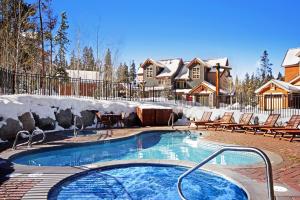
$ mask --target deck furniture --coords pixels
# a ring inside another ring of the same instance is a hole
[[[253,133],[254,135],[256,134],[264,128],[271,128],[275,127],[276,123],[280,116],[280,114],[270,114],[265,122],[261,125],[249,125],[243,126],[241,127],[245,129],[245,133]]]
[[[205,125],[206,129],[211,128],[215,128],[216,131],[220,126],[221,128],[221,125],[225,123],[229,123],[232,122],[232,118],[234,113],[232,112],[225,112],[222,118],[218,120],[216,120],[212,122],[205,123]]]
[[[196,121],[194,121],[192,122],[196,125],[196,129],[198,129],[198,126],[204,126],[205,124],[206,123],[211,122],[210,117],[211,119],[212,112],[209,112],[205,111],[202,116],[200,120]]]
[[[243,125],[244,126],[249,125],[253,115],[253,113],[243,113],[240,118],[238,123],[225,123],[221,124],[221,127],[223,127],[223,129],[226,129],[231,131],[232,132],[239,129],[241,130]]]
[[[285,126],[277,127],[273,127],[263,128],[260,130],[265,131],[264,136],[270,136],[275,138],[276,137],[278,132],[283,131],[294,130],[298,130],[298,127],[300,123],[300,115],[292,115],[288,122],[287,122]]]
[[[102,114],[99,112],[96,113],[97,121],[97,125],[99,124],[103,126],[105,128],[110,128],[108,129],[112,128],[112,125],[117,124],[118,127],[120,127],[121,123],[122,115],[120,114],[116,114],[108,113]]]
[[[292,142],[295,138],[299,138],[300,139],[300,129],[295,129],[293,130],[276,130],[277,133],[281,134],[281,135],[280,139],[289,140],[287,141]],[[298,135],[299,137],[297,137]]]

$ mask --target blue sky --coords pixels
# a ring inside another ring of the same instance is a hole
[[[256,71],[257,63],[261,54],[265,50],[269,51],[271,61],[274,65],[274,72],[276,76],[279,70],[283,71],[280,65],[287,49],[300,46],[300,32],[299,15],[300,1],[291,0],[200,0],[101,0],[53,0],[53,6],[56,14],[66,10],[69,20],[69,37],[71,41],[70,48],[74,49],[78,32],[80,33],[81,46],[88,45],[96,47],[97,26],[99,29],[101,56],[106,48],[111,48],[113,52],[118,51],[116,62],[130,62],[133,58],[138,64],[149,57],[156,59],[173,58],[182,57],[185,61],[197,57],[205,59],[209,58],[228,57],[233,70],[233,75],[243,76],[245,72],[251,73]]]

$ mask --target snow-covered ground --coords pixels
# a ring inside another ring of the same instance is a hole
[[[161,108],[164,107],[173,108],[174,112],[183,112],[184,118],[178,121],[177,125],[187,124],[186,118],[192,118],[200,119],[204,111],[208,111],[209,110],[213,112],[211,120],[223,115],[223,113],[230,110],[222,109],[211,109],[203,107],[182,105],[180,106],[166,102],[161,102],[157,103],[153,102],[139,102],[129,101],[99,100],[79,98],[74,97],[52,96],[30,95],[2,95],[0,98],[0,117],[4,118],[0,124],[0,128],[7,118],[12,118],[17,120],[20,115],[26,112],[34,112],[42,118],[51,117],[49,118],[55,119],[54,112],[60,109],[65,109],[70,108],[73,114],[80,116],[80,112],[84,110],[98,110],[101,112],[110,112],[119,113],[124,112],[128,113],[135,112],[136,106],[149,107],[157,107]],[[254,114],[258,117],[260,122],[264,122],[267,118],[267,114]],[[238,121],[242,112],[233,109],[234,113],[234,119]],[[287,119],[279,119],[283,122],[287,121]]]

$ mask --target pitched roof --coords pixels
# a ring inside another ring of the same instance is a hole
[[[94,80],[99,80],[100,78],[99,72],[97,71],[93,71],[77,70],[66,70],[66,73],[67,71],[69,77],[72,78],[91,79]]]
[[[256,90],[255,93],[258,93],[268,86],[268,85],[272,83],[281,88],[287,91],[288,92],[298,92],[296,93],[300,92],[300,86],[296,86],[291,84],[290,83],[278,80],[273,79],[269,81],[265,84]]]
[[[288,82],[291,84],[293,84],[299,80],[300,80],[300,75],[296,77],[290,81]]]
[[[141,67],[139,67],[137,73],[138,75],[143,74],[143,68]]]
[[[176,72],[180,66],[180,63],[183,61],[179,58],[175,59],[161,60],[157,61],[163,66],[163,70],[155,77],[166,77],[173,76]]]
[[[201,82],[199,85],[198,85],[193,88],[189,93],[191,94],[192,93],[196,90],[202,85],[203,85],[215,92],[216,92],[216,86],[215,86],[210,83],[206,81]],[[225,90],[221,89],[220,88],[220,93],[224,94],[228,94],[227,93]]]
[[[219,65],[223,67],[227,67],[229,66],[228,59],[227,57],[223,57],[225,58],[212,59],[208,59],[203,61],[210,67],[212,67],[216,66],[217,63],[221,64]]]
[[[184,65],[181,69],[178,74],[175,78],[177,80],[181,80],[179,79],[184,80],[190,79],[189,78],[189,68],[187,66],[190,62],[191,61],[188,61],[184,62]]]
[[[292,48],[287,50],[289,51],[287,51],[284,59],[282,65],[283,67],[299,64],[300,62],[300,47],[298,48]]]

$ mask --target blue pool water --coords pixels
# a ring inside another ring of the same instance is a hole
[[[124,200],[131,199],[135,200],[136,199],[179,200],[179,196],[177,192],[177,180],[180,175],[184,173],[187,169],[182,167],[158,166],[135,166],[118,168],[103,170],[96,170],[88,172],[78,176],[72,177],[64,181],[53,189],[48,196],[50,200],[76,200],[87,199],[91,200],[106,199],[120,199]],[[203,171],[196,171],[184,179],[182,183],[184,196],[188,199],[211,200],[247,200],[247,195],[243,189],[225,179]]]
[[[45,150],[28,152],[27,153],[18,155],[12,158],[12,161],[18,164],[40,166],[77,166],[99,162],[117,160],[142,159],[156,159],[179,160],[184,160],[196,162],[200,162],[221,147],[220,145],[210,143],[202,139],[200,135],[196,133],[189,134],[177,131],[178,132],[147,132],[128,138],[111,141],[99,142],[88,144],[82,144],[71,147],[51,148]],[[255,164],[261,161],[257,155],[251,153],[239,152],[226,152],[215,159],[211,163],[226,165],[242,165]]]

